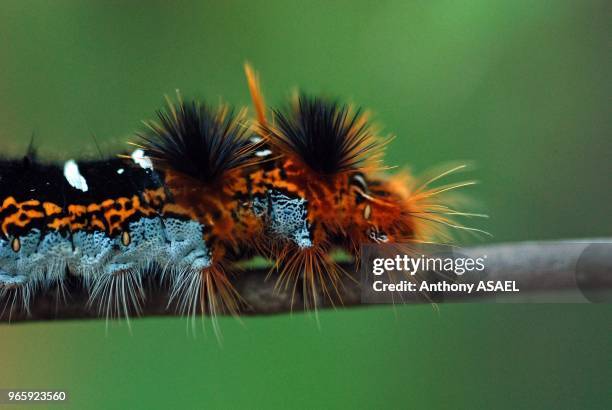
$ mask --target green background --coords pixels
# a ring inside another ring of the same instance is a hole
[[[294,87],[338,97],[371,108],[386,132],[398,135],[388,150],[387,162],[421,172],[440,164],[466,159],[476,165],[469,175],[482,183],[469,192],[492,218],[482,225],[499,241],[606,236],[611,234],[612,157],[610,22],[612,8],[607,1],[308,1],[154,2],[68,1],[0,1],[0,150],[9,156],[23,153],[32,133],[44,158],[97,156],[93,134],[104,153],[113,154],[163,102],[163,96],[179,89],[186,95],[243,105],[250,103],[241,66],[248,59],[259,70],[268,103],[281,105]],[[103,321],[52,323],[0,326],[0,388],[67,389],[72,397],[70,408],[484,408],[609,408],[612,353],[611,305],[455,305],[361,309],[319,312],[319,324],[309,315],[221,320],[224,342],[219,344],[208,327],[208,335],[190,336],[183,318],[134,320],[131,335],[126,326],[112,324],[106,333]]]

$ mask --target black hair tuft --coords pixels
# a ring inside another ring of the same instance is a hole
[[[157,112],[158,122],[152,121],[145,123],[149,129],[139,135],[144,142],[144,149],[147,155],[164,168],[168,168],[206,183],[218,181],[228,171],[248,165],[253,161],[253,153],[257,146],[249,141],[248,127],[244,123],[244,112],[236,113],[224,105],[215,110],[208,106],[196,101],[184,102],[179,95],[178,103],[169,102],[166,110]]]
[[[353,111],[350,106],[341,104],[337,102],[300,94],[290,110],[274,110],[274,125],[262,128],[271,143],[282,151],[290,152],[296,155],[308,166],[317,173],[324,175],[332,175],[347,171],[356,170],[363,166],[365,162],[371,158],[370,154],[381,151],[383,144],[377,141],[365,115],[359,110]]]

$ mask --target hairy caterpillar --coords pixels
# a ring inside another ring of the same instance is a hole
[[[386,176],[380,159],[387,140],[379,138],[366,113],[336,102],[299,94],[287,109],[267,111],[255,73],[247,65],[246,72],[257,118],[249,120],[245,109],[235,112],[225,106],[215,108],[193,101],[170,101],[137,137],[136,148],[131,154],[104,161],[67,161],[61,165],[39,163],[31,152],[21,161],[0,161],[0,291],[6,307],[19,303],[26,307],[36,291],[60,287],[67,276],[79,276],[90,293],[90,307],[107,316],[136,314],[143,299],[143,278],[153,272],[169,287],[168,301],[184,314],[225,311],[238,315],[242,304],[230,281],[237,262],[258,254],[271,259],[278,286],[294,290],[301,284],[307,307],[316,307],[316,295],[319,290],[331,300],[338,300],[342,272],[330,255],[335,248],[344,250],[358,260],[360,244],[448,241],[447,227],[461,227],[452,218],[467,215],[451,208],[441,194],[467,184],[448,185],[432,189],[428,185],[458,168],[450,170],[418,185],[408,174]]]

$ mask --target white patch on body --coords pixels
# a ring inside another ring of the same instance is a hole
[[[73,160],[68,160],[64,165],[64,175],[69,184],[76,189],[86,192],[88,191],[88,187],[87,182],[84,177],[80,174],[77,163]]]
[[[266,150],[263,150],[255,152],[255,155],[259,157],[264,157],[269,155],[272,154],[272,151],[268,149],[264,149]]]
[[[145,155],[144,151],[141,149],[137,149],[132,153],[131,157],[135,163],[139,165],[141,168],[146,169],[153,170],[153,165],[151,159]]]
[[[122,168],[121,168],[116,171],[118,175],[119,173],[120,175],[124,173],[124,169]]]

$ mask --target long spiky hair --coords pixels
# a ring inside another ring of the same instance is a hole
[[[168,306],[175,305],[176,311],[191,319],[192,331],[194,328],[196,315],[200,312],[203,316],[207,311],[210,316],[215,334],[219,339],[221,335],[217,320],[218,314],[228,313],[235,317],[238,317],[240,309],[246,303],[232,285],[228,276],[221,263],[216,263],[212,267],[199,271],[187,270],[172,278],[171,289]]]
[[[467,169],[469,165],[463,164],[457,165],[447,165],[444,170],[433,170],[429,172],[434,176],[420,178],[420,184],[416,186],[413,179],[404,174],[395,175],[389,182],[394,191],[401,193],[404,197],[405,217],[411,218],[416,229],[417,239],[427,238],[438,243],[453,244],[453,234],[460,232],[478,236],[493,236],[488,232],[465,224],[459,221],[460,218],[489,218],[486,214],[467,212],[459,210],[467,198],[455,191],[478,184],[476,180],[463,180],[439,185],[433,184],[442,179]],[[412,184],[408,183],[411,179],[413,180]]]
[[[20,286],[3,286],[0,290],[0,301],[4,301],[0,305],[1,307],[0,312],[0,316],[4,316],[6,310],[8,312],[9,323],[13,313],[16,312],[22,311],[29,315],[30,313],[30,304],[34,296],[38,289],[38,286],[36,282],[29,282]]]
[[[296,155],[306,166],[319,175],[326,176],[367,168],[374,168],[381,159],[387,141],[376,138],[376,129],[368,122],[369,114],[359,109],[327,99],[309,96],[302,93],[295,96],[291,108],[283,110],[274,110],[272,124],[265,124],[261,126],[264,135],[268,136],[270,143],[283,153]]]
[[[246,118],[246,109],[235,112],[226,105],[222,105],[216,110],[205,104],[197,101],[185,102],[177,92],[177,103],[167,98],[167,110],[157,112],[158,121],[150,121],[144,122],[148,130],[138,135],[144,143],[145,152],[163,168],[169,168],[206,184],[210,184],[220,180],[229,171],[252,165],[255,161],[252,154],[259,146],[249,141],[249,129]]]
[[[129,328],[130,326],[130,317],[132,313],[139,317],[142,311],[142,306],[145,300],[145,292],[142,277],[136,270],[130,269],[114,274],[100,274],[87,280],[84,285],[89,289],[88,308],[98,305],[98,313],[105,316],[108,325],[108,319],[124,317]]]
[[[274,288],[274,292],[290,292],[291,298],[291,306],[294,306],[299,283],[302,287],[301,292],[304,309],[316,309],[322,298],[327,301],[333,306],[343,303],[341,294],[344,287],[343,278],[351,278],[331,257],[327,247],[317,246],[296,251],[295,246],[287,245],[280,250],[275,263],[270,270],[268,277],[274,273],[279,273]]]

